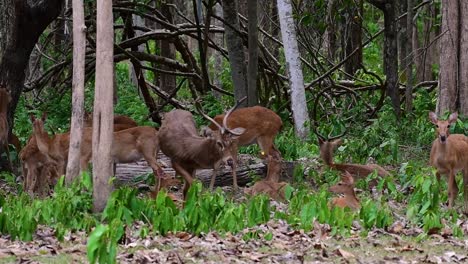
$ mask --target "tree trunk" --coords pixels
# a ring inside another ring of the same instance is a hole
[[[65,180],[67,184],[71,183],[77,176],[80,170],[80,162],[81,146],[83,131],[84,99],[85,62],[86,40],[86,27],[84,19],[84,9],[83,0],[73,0],[73,63],[72,112],[70,134],[70,141],[66,176]]]
[[[444,32],[440,40],[440,61],[439,84],[439,91],[436,110],[438,115],[442,115],[446,110],[451,112],[456,110],[456,105],[458,81],[458,57],[457,55],[459,39],[459,23],[458,16],[459,8],[458,1],[448,0],[442,0],[442,32]]]
[[[137,74],[134,68],[132,63],[129,63],[129,73],[132,83],[136,86],[134,87],[138,87],[138,81]],[[140,26],[144,26],[145,23],[144,22],[143,18],[137,15],[133,14],[132,17],[132,24],[137,27]],[[134,51],[145,52],[145,50],[144,45],[139,45]],[[143,33],[139,30],[135,30],[133,36],[133,37],[138,36],[139,36]],[[128,36],[129,38],[132,36]]]
[[[361,67],[362,61],[362,20],[363,4],[362,0],[359,0],[359,5],[349,4],[349,23],[345,27],[347,28],[346,33],[346,40],[345,57],[347,57],[357,49],[359,49],[344,65],[344,71],[350,75],[354,75],[357,70]]]
[[[395,114],[398,120],[400,116],[400,98],[398,88],[398,49],[397,40],[396,3],[392,0],[367,0],[372,4],[384,12],[384,49],[383,54],[384,70],[386,77],[386,93],[391,99]]]
[[[406,69],[407,46],[407,44],[409,41],[407,31],[407,19],[400,19],[398,22],[398,45],[399,67],[399,71],[403,73]],[[408,4],[407,0],[398,0],[398,7],[399,13],[400,15],[406,13],[408,10]],[[402,82],[406,81],[406,75],[405,78],[403,78]],[[406,18],[408,17],[407,15]]]
[[[111,157],[111,150],[113,138],[113,70],[114,72],[113,53],[114,35],[113,26],[112,1],[108,0],[97,0],[97,7],[96,59],[96,71],[94,109],[93,118],[93,210],[100,213],[105,207],[112,188],[110,181],[113,171],[113,163]]]
[[[222,69],[223,65],[223,57],[219,52],[215,51],[213,51],[212,55],[214,58],[214,68],[217,69]],[[213,73],[214,74],[213,79],[213,83],[216,87],[223,88],[222,75],[222,71],[220,70],[214,70]],[[216,44],[220,47],[224,47],[223,35],[218,33],[215,33],[213,39]],[[214,7],[214,12],[216,16],[223,17],[222,7],[219,2]],[[213,21],[216,27],[223,27],[222,22],[217,19]],[[213,91],[215,97],[219,99],[222,95],[217,91]]]
[[[308,116],[306,100],[305,96],[304,83],[301,65],[295,27],[293,16],[292,8],[290,0],[277,0],[278,10],[282,37],[286,62],[289,75],[289,80],[291,91],[291,106],[293,114],[296,135],[305,140],[308,136],[308,132],[305,126],[305,122],[309,120]]]
[[[327,56],[330,61],[335,62],[335,60],[337,49],[336,25],[335,16],[336,13],[335,8],[336,7],[335,0],[329,0],[327,3],[327,10],[326,21],[327,25],[326,38]]]
[[[0,84],[5,86],[11,92],[12,100],[9,105],[8,118],[10,132],[14,125],[13,118],[19,98],[23,90],[25,74],[29,61],[30,54],[39,37],[46,28],[59,14],[62,6],[63,0],[38,1],[35,5],[30,5],[28,1],[2,0],[0,4]]]
[[[171,94],[176,88],[176,77],[177,76],[163,73],[160,73],[159,84],[162,90],[166,92],[167,94]],[[161,40],[160,43],[161,56],[172,59],[175,59],[175,50],[174,46],[169,39],[165,40]],[[173,23],[173,16],[169,4],[173,4],[173,0],[167,0],[162,4],[161,11],[164,16],[165,16],[169,23]],[[167,70],[171,71],[171,68],[163,64],[159,67],[163,70]]]
[[[413,82],[413,51],[412,47],[413,29],[413,10],[414,4],[413,0],[407,0],[407,20],[406,18],[407,26],[406,24],[407,32],[407,36],[406,51],[407,57],[406,64],[406,68],[407,84],[405,94],[405,106],[406,112],[410,113],[412,110],[412,104]]]
[[[468,2],[463,0],[459,1],[460,27],[459,25],[460,32],[459,57],[459,78],[460,84],[458,88],[459,94],[459,102],[460,104],[459,109],[459,113],[463,117],[468,117]]]
[[[238,31],[240,28],[239,20],[237,10],[237,1],[227,0],[222,0],[223,10],[223,15],[225,20],[228,25],[225,25],[225,31],[226,45],[228,50],[229,60],[231,67],[231,75],[233,82],[235,99],[237,101],[247,96],[246,69],[245,65],[246,63],[244,51],[244,48],[241,37],[230,27],[234,27]],[[240,106],[246,106],[247,102],[244,101]]]
[[[258,21],[258,12],[257,14],[258,0],[249,0],[247,6],[248,4],[248,52],[249,56],[248,65],[248,106],[254,106],[258,104],[257,89],[258,60],[258,27],[257,29]]]

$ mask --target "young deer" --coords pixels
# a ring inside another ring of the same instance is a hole
[[[320,156],[326,165],[327,165],[331,168],[338,170],[343,173],[347,172],[358,179],[367,177],[370,174],[376,170],[380,177],[390,176],[390,173],[380,166],[376,164],[364,164],[366,165],[359,164],[345,163],[341,164],[333,162],[333,153],[336,148],[337,147],[342,144],[342,140],[340,139],[344,134],[339,135],[328,139],[321,135],[316,131],[318,138],[320,150]]]
[[[217,171],[222,162],[232,166],[233,162],[233,156],[230,150],[234,140],[244,132],[244,128],[238,127],[232,130],[223,125],[223,127],[205,114],[197,107],[201,115],[211,121],[216,123],[221,133],[213,133],[213,136],[205,137],[199,136],[192,114],[188,111],[175,109],[165,114],[159,132],[160,145],[162,152],[170,158],[174,169],[178,175],[182,176],[185,182],[183,192],[185,197],[188,190],[194,179],[196,169],[213,168],[213,173],[210,184],[210,189],[214,189],[213,188]],[[225,117],[226,120],[232,112],[242,101],[241,100],[232,108],[228,112]],[[237,178],[233,169],[233,184],[235,189],[237,186]]]
[[[450,134],[450,125],[454,123],[457,119],[458,115],[456,112],[452,113],[447,121],[439,120],[437,116],[434,112],[429,112],[429,120],[436,126],[436,132],[437,138],[433,141],[430,156],[430,165],[434,166],[437,170],[436,175],[439,181],[442,174],[448,176],[448,192],[449,208],[453,207],[455,198],[458,194],[458,188],[456,182],[455,176],[459,171],[463,171],[464,193],[464,209],[465,213],[468,213],[468,138],[462,134]]]
[[[344,207],[348,207],[354,210],[358,210],[360,207],[360,203],[355,194],[354,189],[354,180],[352,176],[349,172],[345,171],[341,177],[341,181],[334,185],[329,188],[329,191],[335,193],[344,195],[344,197],[335,197],[332,201],[332,205],[344,208]]]

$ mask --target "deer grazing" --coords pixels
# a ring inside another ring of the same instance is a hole
[[[442,174],[448,176],[448,196],[449,208],[454,207],[454,201],[458,194],[458,189],[455,177],[458,171],[463,171],[464,193],[464,209],[465,213],[468,213],[468,138],[462,134],[450,134],[450,125],[457,121],[458,114],[455,112],[450,115],[448,120],[439,120],[437,116],[434,112],[429,112],[429,120],[436,126],[436,132],[437,138],[433,141],[430,156],[430,164],[437,169],[436,176],[439,181]]]
[[[165,114],[159,132],[159,139],[162,152],[170,158],[174,169],[185,181],[183,193],[185,197],[188,190],[194,179],[194,174],[197,169],[210,168],[214,169],[210,184],[210,189],[213,189],[214,184],[217,171],[222,163],[232,166],[234,159],[231,150],[233,141],[241,135],[246,129],[238,127],[231,130],[225,126],[226,120],[232,112],[242,101],[241,99],[237,104],[228,111],[223,121],[223,125],[219,124],[201,111],[197,105],[197,109],[201,115],[218,126],[220,133],[213,133],[211,136],[203,137],[198,134],[192,114],[188,111],[176,109]],[[234,169],[233,172],[234,188],[237,188],[237,180]]]
[[[342,197],[335,197],[332,201],[332,205],[344,208],[347,207],[351,208],[353,210],[358,210],[360,207],[360,203],[355,194],[354,189],[354,179],[349,172],[345,171],[341,177],[341,181],[334,185],[329,188],[329,191],[335,193],[345,195]]]
[[[344,134],[344,133],[335,137],[327,138],[318,133],[318,131],[314,130],[318,138],[320,150],[320,155],[325,164],[331,168],[339,171],[343,173],[348,172],[353,176],[358,179],[367,177],[370,174],[375,171],[377,171],[377,174],[381,177],[389,176],[391,174],[380,166],[376,164],[359,164],[345,163],[341,164],[333,162],[333,153],[336,148],[337,147],[342,144],[342,140],[340,139]]]

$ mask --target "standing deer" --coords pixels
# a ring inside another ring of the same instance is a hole
[[[9,127],[7,114],[8,108],[8,106],[11,101],[11,97],[10,93],[6,88],[2,87],[1,89],[0,87],[0,147],[2,147],[4,152],[6,153],[10,168],[11,170],[11,164],[9,154],[9,148],[8,144],[9,134]]]
[[[352,176],[349,172],[345,171],[341,177],[341,181],[334,185],[329,188],[329,191],[334,193],[343,194],[345,197],[337,197],[332,200],[332,205],[344,208],[344,207],[348,207],[352,209],[352,210],[356,210],[360,208],[360,203],[355,194],[354,187],[354,180]]]
[[[437,138],[433,141],[430,156],[430,165],[434,166],[437,170],[436,175],[439,181],[442,174],[448,176],[448,194],[449,208],[453,207],[455,198],[458,194],[458,188],[456,182],[455,176],[459,171],[463,171],[464,193],[464,209],[465,213],[468,213],[468,138],[462,134],[450,134],[450,125],[454,123],[457,119],[458,115],[456,112],[452,113],[447,121],[439,120],[437,116],[434,112],[429,112],[429,120],[436,126],[436,132]]]
[[[224,163],[232,166],[234,160],[231,149],[234,140],[240,136],[246,129],[238,127],[231,130],[225,126],[225,120],[229,117],[232,112],[245,99],[238,101],[236,105],[228,111],[224,119],[223,125],[219,124],[200,110],[197,103],[197,109],[203,117],[216,124],[220,132],[208,137],[203,137],[198,134],[192,114],[188,111],[175,109],[165,114],[159,132],[159,139],[162,152],[170,158],[174,169],[178,175],[182,176],[185,182],[183,192],[185,197],[188,190],[194,179],[194,174],[197,169],[210,168],[214,169],[210,184],[210,189],[213,189],[214,184],[217,171],[220,165]],[[233,172],[234,188],[237,188],[237,180],[234,169]]]
[[[339,170],[343,173],[347,172],[356,178],[364,178],[373,172],[377,170],[377,174],[381,177],[389,176],[391,174],[380,166],[376,164],[359,164],[345,163],[341,164],[333,162],[333,153],[336,147],[342,144],[341,137],[346,133],[343,133],[340,135],[329,138],[327,138],[318,133],[318,131],[314,130],[318,138],[319,145],[320,149],[320,156],[326,165],[333,169]]]
[[[247,107],[235,110],[227,119],[225,114],[221,114],[214,117],[209,126],[209,129],[206,129],[202,132],[206,137],[214,133],[221,133],[218,124],[222,123],[224,127],[242,127],[245,129],[244,133],[235,140],[231,146],[231,154],[233,158],[233,171],[236,171],[237,167],[238,146],[247,146],[255,143],[258,144],[261,150],[261,157],[269,159],[270,155],[281,162],[281,155],[274,144],[274,139],[281,129],[283,124],[281,119],[276,113],[269,109],[261,106],[255,106],[251,107]],[[268,175],[270,175],[271,166],[268,162]],[[279,182],[279,178],[273,181]]]

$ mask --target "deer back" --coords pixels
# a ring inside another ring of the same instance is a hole
[[[227,126],[230,128],[243,127],[245,130],[243,134],[237,139],[239,145],[248,145],[254,143],[257,137],[264,136],[275,137],[281,129],[283,124],[281,118],[276,113],[269,109],[261,106],[254,106],[252,107],[248,107],[237,109],[231,113],[227,120]],[[214,119],[218,124],[222,124],[225,114],[221,114],[214,117]],[[214,131],[218,130],[218,127],[212,123],[208,126]]]

